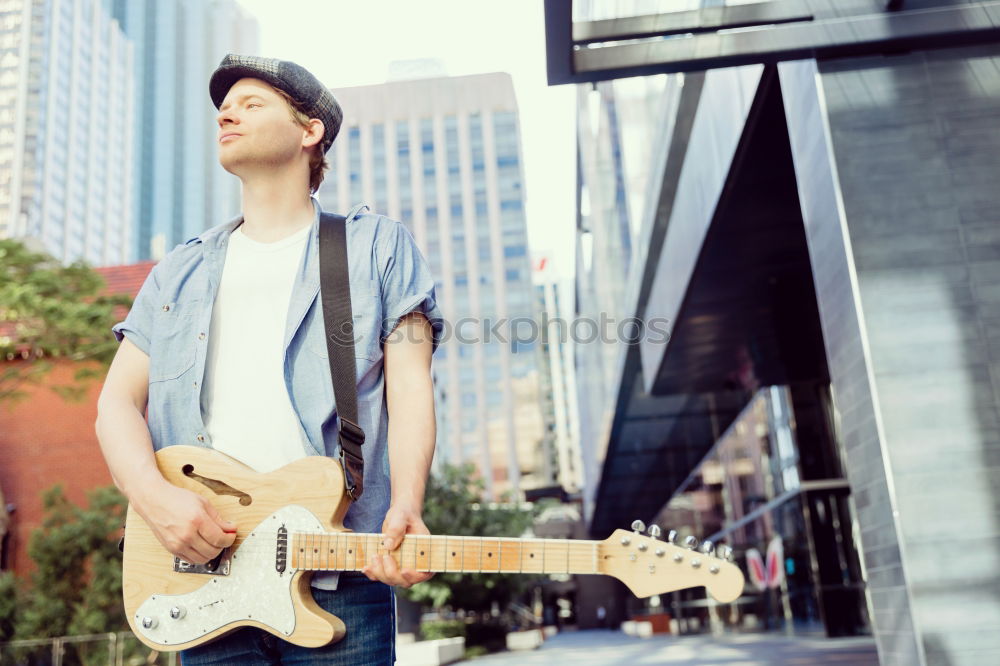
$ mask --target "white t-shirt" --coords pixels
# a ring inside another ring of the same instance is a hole
[[[212,312],[201,406],[204,422],[214,448],[244,463],[259,472],[270,472],[306,455],[306,437],[290,401],[284,378],[284,335],[295,274],[301,263],[310,225],[279,241],[268,243],[254,241],[244,234],[241,225],[232,232],[228,245],[223,271]]]

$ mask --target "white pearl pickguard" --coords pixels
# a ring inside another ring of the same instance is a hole
[[[323,524],[311,513],[301,506],[287,505],[259,524],[234,552],[229,575],[187,574],[204,578],[205,584],[193,592],[177,595],[156,594],[148,598],[138,607],[134,619],[135,629],[154,642],[164,645],[177,645],[189,642],[231,624],[251,620],[267,625],[283,635],[290,635],[294,630],[296,621],[290,585],[296,571],[287,566],[283,573],[276,570],[276,532],[282,525],[290,532],[324,532]],[[182,609],[182,617],[175,619],[170,616],[173,608]],[[154,626],[145,629],[142,621],[151,617]]]

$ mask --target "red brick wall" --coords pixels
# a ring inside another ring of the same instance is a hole
[[[8,566],[20,576],[25,576],[34,568],[27,555],[27,548],[32,530],[41,524],[42,512],[41,492],[59,482],[70,500],[81,505],[86,504],[86,491],[113,483],[100,451],[94,427],[97,400],[103,381],[95,381],[89,386],[85,399],[78,403],[66,401],[46,386],[24,388],[29,396],[13,406],[0,404],[0,483],[5,501],[16,506],[10,517],[10,536],[7,543],[14,553],[6,556]],[[59,363],[45,380],[46,384],[69,384],[79,364]]]

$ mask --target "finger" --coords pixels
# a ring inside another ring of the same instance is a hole
[[[214,550],[216,554],[225,548],[227,548],[235,543],[236,533],[227,533],[220,530],[213,525],[204,525],[199,530],[199,536],[209,548]]]
[[[418,583],[427,581],[433,574],[428,572],[421,572],[411,569],[406,569],[401,572],[402,576],[411,586]]]
[[[384,574],[382,570],[381,564],[377,555],[372,555],[369,559],[368,564],[361,571],[372,581],[381,581]]]
[[[187,562],[194,564],[205,564],[213,558],[206,554],[192,544],[188,544],[182,548],[180,557]]]
[[[235,533],[238,525],[224,518],[212,504],[205,500],[204,505],[206,513],[219,528],[221,531],[229,533]]]
[[[189,545],[189,549],[194,551],[200,556],[201,560],[195,563],[203,564],[215,558],[220,553],[222,549],[214,546],[205,539],[198,533]]]
[[[383,533],[385,536],[383,540],[383,546],[388,550],[395,550],[399,545],[406,531],[407,522],[405,517],[397,513],[393,513],[387,517],[383,525]]]
[[[409,587],[410,583],[402,576],[394,559],[387,554],[382,556],[383,563],[382,568],[385,574],[383,582],[392,585],[396,585],[405,587]]]

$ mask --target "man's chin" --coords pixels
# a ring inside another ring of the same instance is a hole
[[[222,157],[220,156],[219,162],[223,169],[234,175],[239,176],[240,168],[242,160],[233,159],[231,156]]]

